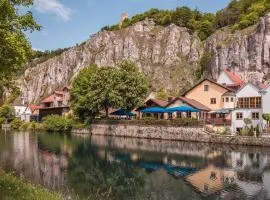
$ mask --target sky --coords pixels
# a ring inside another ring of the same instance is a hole
[[[44,51],[73,46],[81,43],[88,39],[89,36],[97,32],[106,25],[117,24],[122,13],[127,12],[131,16],[149,10],[150,8],[169,9],[173,9],[179,6],[187,6],[191,8],[197,8],[201,11],[206,12],[215,12],[225,7],[231,0],[34,0],[34,5],[31,9],[36,20],[42,27],[41,31],[27,34],[32,45],[33,49]]]

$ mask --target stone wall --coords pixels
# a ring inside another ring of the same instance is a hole
[[[149,126],[122,125],[113,125],[97,124],[93,124],[92,127],[91,134],[94,135],[111,136],[124,137],[141,138],[148,139],[171,140],[179,141],[198,142],[211,143],[224,144],[239,145],[262,146],[270,146],[270,138],[262,137],[257,138],[253,137],[246,137],[238,136],[240,137],[231,136],[227,136],[211,135],[205,132],[203,128],[176,127]],[[73,133],[79,133],[78,131],[74,130]],[[90,130],[87,131],[90,133]]]

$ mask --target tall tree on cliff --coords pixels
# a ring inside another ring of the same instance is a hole
[[[36,23],[30,11],[22,11],[29,8],[33,4],[33,0],[0,0],[0,93],[0,104],[3,97],[3,89],[10,86],[10,82],[12,77],[17,74],[23,65],[29,58],[31,54],[31,46],[29,42],[26,37],[25,33],[28,31],[33,32],[31,31],[39,30],[40,26]]]

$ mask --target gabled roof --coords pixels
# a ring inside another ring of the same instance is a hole
[[[63,101],[63,98],[58,96],[54,94],[42,100],[41,103],[51,103],[55,101],[53,100],[59,101]]]
[[[159,100],[155,99],[150,99],[146,101],[145,104],[149,103],[147,102],[152,102],[158,106],[162,107],[166,107],[168,103],[168,101]]]
[[[257,90],[259,91],[262,89],[258,86],[257,86],[254,84],[250,82],[248,82],[242,85],[242,87],[236,92],[238,93],[242,90],[248,85],[250,85]]]
[[[184,96],[199,85],[205,81],[208,81],[214,84],[227,90],[230,91],[234,92],[234,90],[229,88],[225,86],[220,84],[213,80],[208,78],[206,78],[200,81],[187,91],[182,95]]]
[[[41,108],[43,107],[37,105],[31,104],[28,106],[32,113],[36,112],[35,111],[40,109]]]
[[[182,97],[177,97],[173,99],[175,100],[172,100],[172,101],[168,103],[166,107],[167,107],[174,103],[178,100],[182,101],[194,108],[205,111],[210,111],[211,109],[197,101],[193,99],[191,99],[184,97],[180,96]]]
[[[245,83],[238,75],[233,72],[229,71],[228,69],[224,69],[225,74],[236,84],[243,85]]]

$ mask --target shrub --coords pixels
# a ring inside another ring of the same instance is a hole
[[[7,105],[2,105],[4,106],[0,107],[0,117],[8,119],[12,119],[14,117],[15,111],[13,107],[9,105],[5,104]]]
[[[244,128],[240,131],[240,135],[243,136],[248,136],[249,134],[249,129],[248,128]]]
[[[21,126],[23,123],[19,118],[15,118],[11,123],[11,128],[14,129],[18,130]]]
[[[64,117],[56,115],[52,115],[45,117],[42,123],[45,130],[49,131],[50,132],[60,132],[65,131],[63,132],[70,131],[72,128],[74,123],[72,119],[67,119]]]

